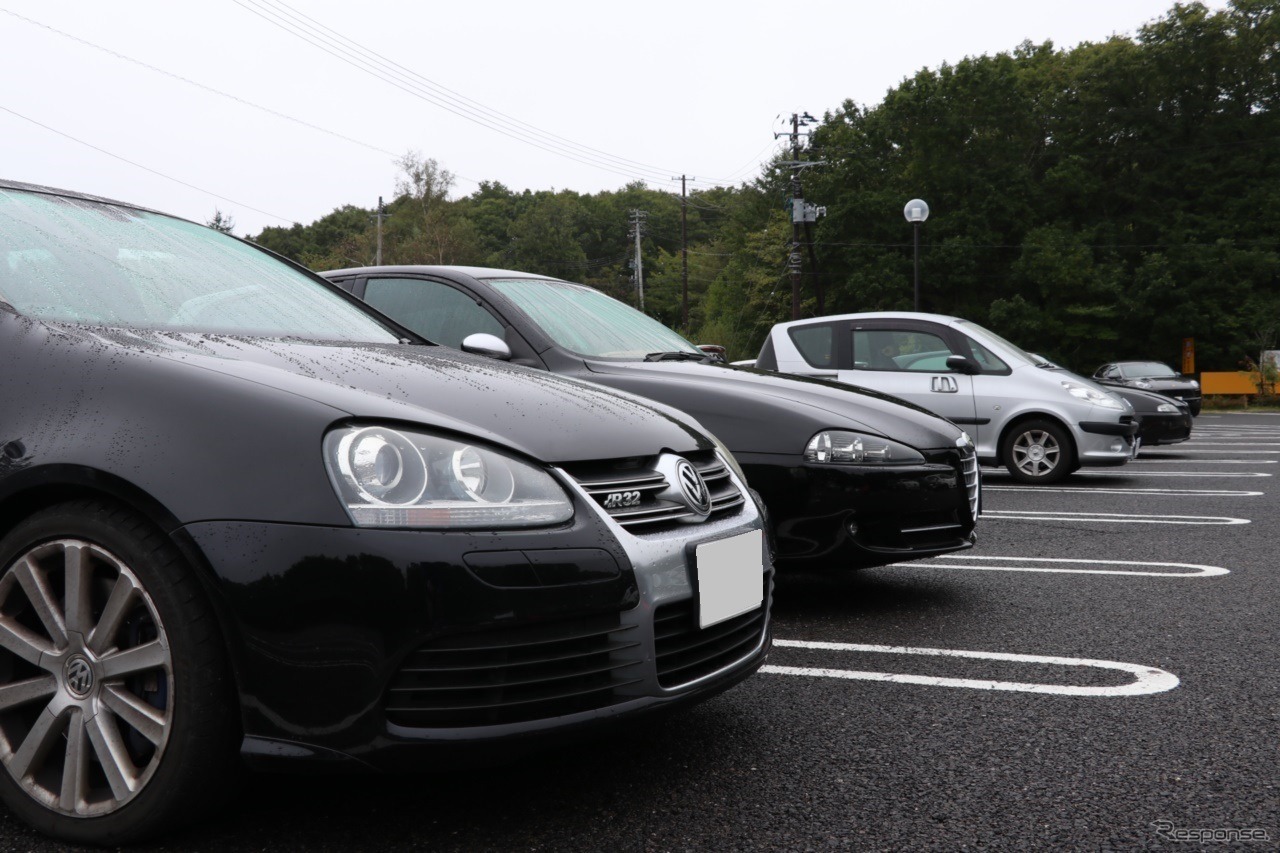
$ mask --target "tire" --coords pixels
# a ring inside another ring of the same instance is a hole
[[[18,816],[45,834],[73,842],[112,845],[134,843],[199,815],[220,803],[237,762],[235,705],[221,634],[197,577],[169,540],[146,520],[121,507],[94,499],[53,506],[26,519],[0,540],[0,764],[0,798]]]
[[[1006,467],[1015,480],[1031,484],[1047,484],[1059,482],[1078,467],[1072,441],[1064,429],[1056,423],[1046,420],[1028,420],[1016,425],[1007,433],[1002,441],[1002,459]]]

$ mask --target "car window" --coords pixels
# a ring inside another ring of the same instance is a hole
[[[834,344],[835,328],[828,324],[818,324],[790,328],[787,333],[808,365],[817,368],[831,368],[835,366]]]
[[[503,339],[503,327],[489,312],[466,293],[443,283],[418,279],[379,278],[368,280],[364,299],[375,308],[434,343],[459,349],[465,337],[475,333],[487,333]]]
[[[1124,365],[1124,374],[1126,378],[1172,378],[1179,375],[1170,367],[1162,363],[1152,362],[1137,362]]]
[[[199,225],[160,214],[90,200],[0,189],[0,299],[22,314],[48,321],[155,330],[328,340],[395,342],[396,336],[378,320],[309,275],[244,242]]]
[[[491,279],[486,282],[513,302],[557,345],[582,356],[630,359],[640,359],[650,353],[667,352],[688,352],[701,356],[705,354],[687,340],[641,312],[596,290],[572,283],[542,279]]]
[[[973,358],[981,367],[984,373],[1007,373],[1011,371],[1008,365],[992,352],[973,339],[965,337],[963,339],[970,349]]]
[[[953,354],[947,344],[939,337],[928,332],[906,329],[856,329],[853,333],[853,356],[855,369],[895,371],[951,372],[945,363],[947,358]]]

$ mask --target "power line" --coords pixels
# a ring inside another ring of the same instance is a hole
[[[371,52],[349,40],[331,37],[308,25],[302,30],[288,20],[287,14],[253,0],[231,0],[237,5],[297,38],[355,68],[405,92],[466,120],[507,137],[547,152],[606,171],[651,183],[671,183],[658,177],[658,171],[644,172],[630,168],[624,169],[612,155],[599,156],[570,148],[574,143],[558,143],[543,131],[538,131],[544,138],[529,138],[528,132],[512,127],[503,127],[501,121],[448,95],[443,95],[429,89],[436,84],[423,85],[396,69],[385,70],[386,61],[371,60],[350,49],[350,45],[367,54]]]
[[[302,18],[369,56],[376,57],[385,66],[394,67],[422,81],[425,85],[456,103],[472,105],[481,111],[521,126],[539,136],[560,141],[574,148],[600,155],[619,164],[634,166],[656,173],[667,171],[644,163],[616,156],[602,150],[578,143],[565,137],[542,129],[495,109],[435,82],[415,71],[394,61],[387,57],[362,45],[279,0],[265,0],[272,5],[286,9],[293,13],[294,20]]]
[[[111,152],[30,118],[0,104],[0,110],[93,150],[173,182],[216,198],[281,221],[293,223],[298,221],[259,209],[171,176]]]
[[[248,100],[182,76],[63,31],[49,25],[24,16],[4,8],[0,8],[0,12],[116,58],[208,92],[308,128],[391,157],[401,156],[396,153],[311,123],[293,116]]]

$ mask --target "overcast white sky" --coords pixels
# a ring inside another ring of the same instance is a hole
[[[454,196],[469,194],[480,180],[498,180],[514,189],[615,190],[632,179],[679,190],[671,176],[697,176],[695,187],[749,180],[774,150],[774,135],[793,111],[819,115],[849,99],[869,106],[918,69],[1011,49],[1026,39],[1064,47],[1126,34],[1169,11],[1173,0],[815,0],[793,4],[752,0],[652,0],[627,4],[594,0],[361,0],[0,0],[0,177],[114,197],[204,222],[218,209],[234,218],[238,235],[317,218],[346,203],[371,207],[394,193],[396,156],[414,148],[456,174]],[[361,69],[376,61],[399,87]],[[361,59],[357,45],[377,55]]]

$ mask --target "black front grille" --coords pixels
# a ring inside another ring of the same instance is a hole
[[[642,673],[639,628],[621,625],[617,614],[607,616],[440,638],[411,653],[395,676],[387,693],[386,712],[389,722],[407,727],[446,727],[490,725],[544,719],[606,707],[619,701],[618,691],[641,680]]]
[[[658,684],[667,689],[686,684],[713,673],[749,655],[762,641],[770,595],[766,590],[764,603],[757,609],[703,629],[699,628],[695,600],[689,600],[661,606],[655,611],[654,622]]]
[[[565,466],[568,472],[612,519],[634,533],[657,532],[671,528],[696,515],[684,502],[659,497],[669,486],[665,476],[655,469],[656,456]],[[710,519],[736,515],[745,502],[745,496],[732,481],[727,468],[714,451],[703,451],[683,455],[699,472],[709,491],[711,500]]]

